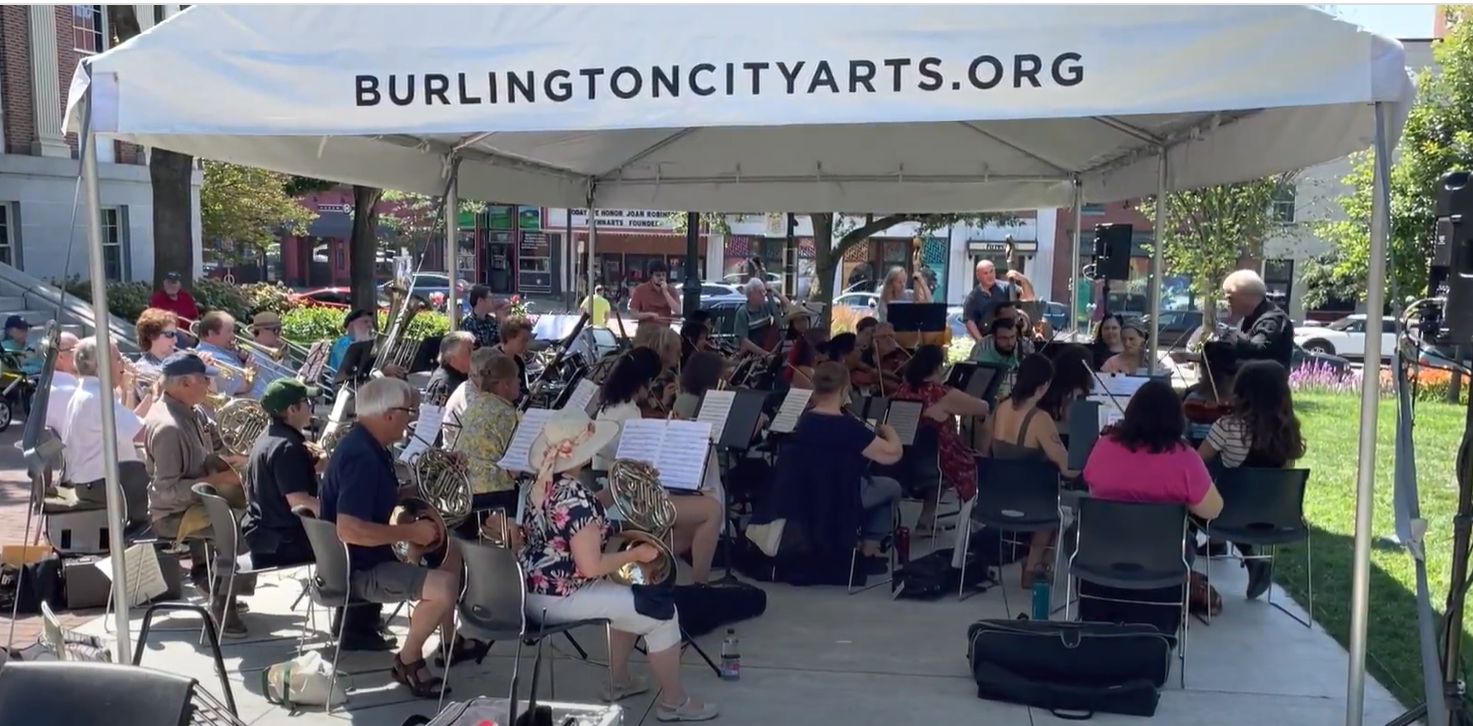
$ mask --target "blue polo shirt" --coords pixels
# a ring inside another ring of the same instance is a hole
[[[398,483],[390,453],[363,426],[357,426],[345,436],[332,455],[321,488],[321,519],[335,523],[340,513],[350,515],[364,521],[387,525],[398,498]],[[389,545],[371,547],[348,545],[353,570],[366,570],[397,558]]]

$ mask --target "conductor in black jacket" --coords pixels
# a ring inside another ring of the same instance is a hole
[[[1255,271],[1244,269],[1231,273],[1224,281],[1222,287],[1233,318],[1240,319],[1239,327],[1224,334],[1220,343],[1231,353],[1235,362],[1234,369],[1251,360],[1273,360],[1279,362],[1287,373],[1290,368],[1294,345],[1292,324],[1286,312],[1267,298],[1267,289],[1261,277]]]

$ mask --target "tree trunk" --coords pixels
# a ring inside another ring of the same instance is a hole
[[[192,156],[155,148],[150,153],[149,166],[153,205],[153,233],[154,253],[153,288],[161,288],[165,274],[175,272],[184,277],[186,286],[192,282],[194,267],[192,236],[192,213],[191,184],[193,169]]]
[[[838,263],[842,258],[842,253],[835,250],[832,237],[834,218],[833,213],[809,213],[813,235],[815,254],[815,274],[817,278],[812,287],[817,300],[823,307],[822,320],[825,327],[832,325],[832,307],[831,302],[834,298],[834,276]]]
[[[382,194],[382,189],[355,185],[353,224],[349,247],[349,261],[351,281],[350,296],[353,309],[377,310],[376,264],[378,247],[376,235],[378,220],[376,205]]]

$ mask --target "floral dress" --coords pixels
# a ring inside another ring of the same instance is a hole
[[[541,506],[536,506],[531,499],[532,486],[526,489],[526,541],[519,557],[523,568],[529,593],[558,597],[569,596],[595,579],[579,576],[571,551],[571,540],[584,526],[599,526],[601,542],[606,542],[610,531],[604,508],[578,480],[561,476],[556,479]]]
[[[963,501],[969,501],[976,494],[976,463],[973,452],[963,441],[957,430],[955,415],[943,423],[923,414],[919,426],[935,429],[938,437],[941,470],[945,481],[956,490]],[[913,388],[908,382],[893,396],[893,400],[922,401],[926,410],[937,404],[948,392],[948,388],[933,381],[926,381],[921,387]]]

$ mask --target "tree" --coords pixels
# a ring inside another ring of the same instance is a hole
[[[194,267],[192,236],[192,214],[191,189],[194,159],[190,156],[154,147],[148,155],[153,207],[154,287],[160,287],[166,274],[176,272],[191,280]],[[112,32],[111,42],[115,46],[139,34],[140,28],[134,5],[107,5],[108,25]]]
[[[1224,278],[1238,268],[1243,258],[1259,259],[1263,258],[1263,243],[1275,224],[1272,206],[1277,192],[1293,184],[1294,173],[1251,181],[1169,193],[1167,197],[1165,227],[1156,234],[1163,245],[1164,261],[1173,271],[1191,277],[1193,291],[1200,301],[1213,301]],[[1216,322],[1216,304],[1202,304],[1204,325],[1210,329]],[[1155,198],[1146,198],[1138,208],[1147,217],[1155,217]]]
[[[206,239],[223,243],[237,251],[238,261],[249,258],[264,267],[267,253],[278,244],[278,233],[284,230],[294,234],[304,233],[308,224],[318,216],[286,193],[287,175],[261,169],[220,162],[204,161],[204,179],[200,195],[202,231]]]
[[[929,214],[907,213],[894,213],[881,216],[867,215],[861,224],[856,217],[836,217],[833,212],[808,213],[812,226],[815,249],[815,264],[817,279],[812,296],[825,303],[833,299],[835,273],[846,252],[869,238],[894,226],[907,223],[918,223],[921,235],[955,224],[964,223],[980,226],[990,223],[1010,224],[1016,219],[1010,214],[1002,213]],[[824,322],[827,326],[831,321],[831,305],[824,308]]]
[[[1421,296],[1426,290],[1427,267],[1435,225],[1435,205],[1441,177],[1449,171],[1473,169],[1473,117],[1466,110],[1473,107],[1473,24],[1464,22],[1460,12],[1449,10],[1449,34],[1433,50],[1438,73],[1423,69],[1417,80],[1418,94],[1407,119],[1389,179],[1391,197],[1387,271],[1388,291],[1404,296]],[[1331,253],[1308,266],[1306,304],[1320,304],[1328,298],[1365,299],[1368,275],[1370,218],[1372,209],[1374,158],[1370,151],[1354,155],[1352,172],[1342,180],[1352,189],[1338,200],[1346,218],[1316,224],[1316,233],[1331,244]]]
[[[384,191],[373,187],[353,185],[353,224],[349,243],[350,297],[353,309],[366,310],[377,310],[376,266],[378,250],[376,236],[379,223],[377,205]]]

